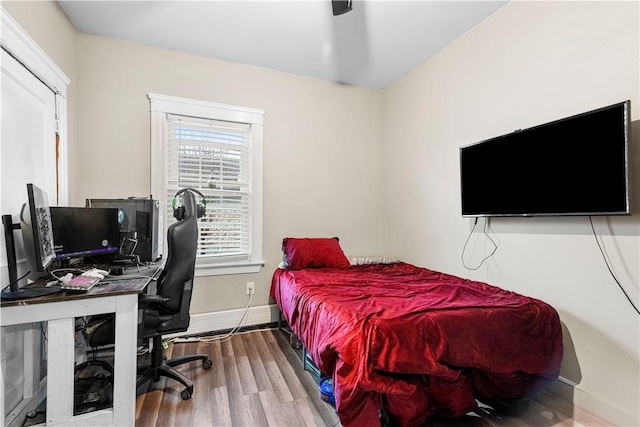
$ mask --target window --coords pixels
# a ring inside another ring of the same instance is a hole
[[[206,197],[206,215],[198,221],[199,229],[198,254],[196,264],[196,276],[208,275],[258,272],[264,263],[262,259],[262,132],[264,111],[260,110],[154,94],[148,94],[151,103],[152,147],[151,175],[152,185],[152,194],[159,194],[163,210],[165,232],[167,226],[174,222],[172,204],[176,191],[186,187],[196,188]]]

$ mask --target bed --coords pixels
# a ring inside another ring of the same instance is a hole
[[[342,251],[337,238],[284,238],[283,243],[285,262],[273,273],[271,294],[292,331],[297,336],[321,371],[332,378],[338,415],[343,426],[376,426],[382,409],[396,426],[419,426],[434,414],[453,417],[461,416],[477,407],[477,399],[512,401],[529,397],[558,377],[562,355],[562,334],[558,313],[545,302],[480,282],[465,279],[402,262],[365,262],[352,264]]]

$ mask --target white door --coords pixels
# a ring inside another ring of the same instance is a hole
[[[27,198],[26,184],[30,182],[45,190],[49,196],[49,205],[56,205],[55,106],[56,98],[53,92],[11,56],[2,50],[1,62],[2,66],[1,83],[1,146],[0,150],[1,168],[0,178],[1,186],[1,194],[0,209],[2,214],[12,214],[16,223],[19,219],[20,208]],[[2,275],[2,284],[7,283],[5,242],[3,232],[0,237]],[[21,233],[16,232],[18,260],[24,259],[21,240]]]
[[[19,221],[20,208],[27,199],[26,184],[30,182],[45,190],[49,196],[49,205],[55,205],[56,197],[55,110],[55,94],[22,65],[1,49],[0,95],[1,99],[0,180],[1,193],[0,213],[12,215],[14,223]],[[40,342],[39,325],[22,325],[18,327],[4,327],[1,334],[4,394],[4,411],[8,412],[36,392],[40,378]],[[2,272],[0,279],[2,287],[8,285],[7,260],[4,233],[0,233],[0,247]],[[26,269],[21,232],[15,232],[19,270],[19,277]],[[23,351],[31,347],[34,351]]]

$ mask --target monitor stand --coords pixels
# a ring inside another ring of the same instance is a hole
[[[0,300],[15,300],[31,298],[45,296],[54,294],[60,292],[61,290],[60,288],[52,287],[34,287],[30,288],[26,288],[20,289],[14,291],[4,292],[0,293]]]
[[[61,288],[39,286],[19,288],[17,273],[17,262],[14,235],[14,230],[20,229],[20,224],[13,224],[11,215],[2,215],[2,220],[5,238],[5,243],[7,251],[7,267],[10,284],[10,292],[0,292],[0,300],[17,300],[44,296],[54,294],[60,292]]]

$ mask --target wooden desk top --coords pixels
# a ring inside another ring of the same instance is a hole
[[[164,263],[161,261],[156,263],[139,267],[139,272],[133,267],[123,275],[117,276],[109,276],[97,284],[90,290],[86,292],[61,291],[57,293],[44,296],[21,299],[9,300],[1,300],[1,307],[20,306],[75,300],[125,294],[142,293],[152,280],[155,280],[162,270]]]

